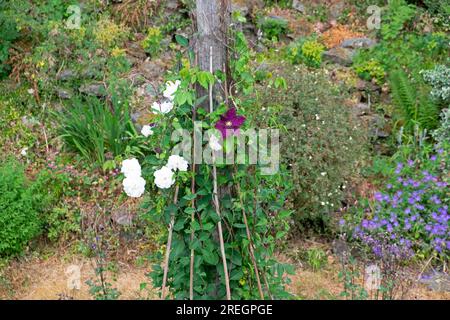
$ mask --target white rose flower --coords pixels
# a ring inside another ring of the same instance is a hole
[[[25,157],[26,155],[27,157],[27,154],[28,148],[26,147],[22,149],[20,153],[21,153],[21,155]]]
[[[174,105],[172,102],[168,101],[161,103],[161,112],[165,114],[169,112],[173,109]]]
[[[183,171],[187,171],[188,167],[188,163],[183,157],[176,155],[171,155],[168,160],[167,167],[172,170],[177,171],[175,170]]]
[[[169,112],[173,109],[174,106],[172,102],[171,101],[167,101],[162,103],[154,102],[152,106],[153,112],[155,114],[161,113],[165,114]]]
[[[211,135],[210,139],[209,140],[209,144],[210,148],[214,151],[218,151],[222,150],[222,146],[219,141],[219,140],[215,135]]]
[[[162,189],[167,189],[171,187],[175,182],[174,176],[174,172],[169,168],[165,166],[160,169],[154,172],[155,181],[154,179],[154,181],[157,186],[158,187]]]
[[[145,125],[142,127],[141,134],[146,137],[147,137],[154,134],[153,130],[152,130],[150,125]]]
[[[175,94],[178,89],[178,88],[181,83],[181,81],[179,80],[174,81],[176,82],[168,81],[166,84],[166,88],[164,92],[163,93],[164,97],[172,101],[175,99]]]
[[[131,177],[140,177],[141,175],[141,167],[137,159],[133,158],[132,159],[128,159],[123,161],[122,164],[121,172],[125,175],[126,178]]]
[[[145,191],[145,189],[146,181],[140,176],[132,176],[125,178],[123,181],[123,185],[125,193],[130,197],[138,198],[142,196]]]

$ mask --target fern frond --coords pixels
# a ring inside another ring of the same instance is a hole
[[[439,108],[430,100],[427,92],[419,85],[410,81],[406,72],[400,69],[397,69],[391,73],[389,79],[393,100],[397,113],[398,123],[408,131],[412,131],[416,125],[423,129],[434,129],[437,125],[439,117]]]

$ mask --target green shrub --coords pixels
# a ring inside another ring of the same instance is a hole
[[[412,133],[415,127],[418,126],[422,129],[433,129],[437,126],[439,114],[439,108],[430,100],[425,92],[425,88],[416,82],[409,79],[407,74],[402,70],[398,69],[393,71],[390,76],[389,81],[392,92],[393,101],[396,108],[397,127],[404,127],[408,133]]]
[[[389,5],[387,12],[382,15],[383,19],[381,30],[382,37],[386,40],[392,40],[398,37],[398,36],[405,26],[405,24],[411,20],[415,16],[416,12],[416,7],[413,5],[409,5],[403,0],[390,0]]]
[[[449,144],[438,148],[434,154],[432,145],[424,144],[418,153],[413,145],[403,145],[392,158],[377,160],[374,173],[381,174],[387,182],[374,195],[374,200],[360,201],[358,213],[353,212],[345,217],[354,230],[354,236],[364,241],[369,235],[378,241],[382,239],[389,245],[393,245],[400,249],[412,249],[418,258],[425,258],[431,255],[440,257],[447,262],[450,246],[448,208],[450,201],[448,191],[450,162],[449,153]],[[381,243],[368,243],[373,254],[378,255],[382,254]]]
[[[289,168],[295,189],[291,200],[296,210],[296,224],[298,228],[311,227],[318,231],[327,231],[330,214],[342,206],[341,201],[345,200],[349,183],[357,177],[360,165],[364,158],[365,132],[358,126],[349,113],[349,108],[343,104],[344,92],[333,86],[324,74],[310,71],[306,68],[301,66],[291,67],[281,66],[280,76],[285,77],[288,88],[285,92],[274,87],[262,87],[258,93],[257,100],[261,110],[253,115],[255,122],[260,124],[276,122],[282,130],[280,134],[281,140],[281,160]]]
[[[327,256],[326,252],[319,248],[311,248],[306,251],[306,256],[308,264],[313,270],[313,271],[317,271],[323,268],[327,263]]]
[[[9,57],[9,50],[14,40],[16,40],[20,35],[17,29],[17,25],[9,14],[8,16],[6,10],[6,4],[0,2],[0,79],[7,75],[10,70],[10,66],[6,63]]]
[[[315,39],[307,39],[305,38],[298,42],[288,48],[288,59],[294,64],[303,63],[310,67],[319,68],[322,62],[322,55],[325,49],[325,47]]]
[[[69,150],[77,153],[90,162],[102,166],[106,160],[106,153],[110,153],[113,156],[119,156],[124,154],[128,148],[137,147],[134,143],[134,137],[137,135],[129,113],[128,107],[126,103],[115,103],[111,109],[107,102],[104,102],[96,98],[88,98],[84,101],[79,99],[74,99],[73,104],[57,115],[61,123],[61,136],[66,146]]]
[[[384,69],[381,65],[377,60],[371,59],[371,60],[363,62],[363,63],[354,66],[354,69],[358,76],[365,80],[370,81],[374,78],[377,84],[382,84],[384,83],[385,73]]]
[[[269,17],[264,17],[259,20],[259,27],[263,33],[263,34],[266,39],[273,40],[279,40],[281,36],[287,34],[288,32],[288,21],[281,18]]]
[[[141,45],[146,52],[148,53],[153,57],[157,56],[160,53],[161,49],[161,41],[163,40],[163,36],[161,31],[160,28],[156,27],[152,27],[148,29],[146,38],[141,42]]]
[[[277,6],[281,8],[288,8],[292,6],[292,0],[264,0],[265,5],[268,6]]]
[[[444,65],[437,65],[434,69],[430,70],[426,70],[422,72],[425,81],[432,86],[431,96],[438,101],[445,103],[450,103],[450,68]]]
[[[39,215],[40,206],[37,202],[37,195],[33,192],[37,189],[29,184],[25,176],[23,167],[14,161],[10,160],[0,164],[0,256],[7,256],[17,254],[21,252],[28,242],[38,235],[42,230],[42,221]]]
[[[445,145],[445,144],[450,146],[450,109],[444,109],[441,114],[441,120],[439,128],[434,131],[433,134],[433,138],[437,141],[439,145]]]

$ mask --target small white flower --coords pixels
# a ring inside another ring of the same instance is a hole
[[[150,125],[145,125],[142,127],[141,134],[146,137],[147,137],[154,134],[153,130],[152,130]]]
[[[160,103],[156,102],[154,102],[151,107],[154,111],[152,112],[156,114],[159,112],[160,112],[161,108]]]
[[[321,175],[324,176],[328,173],[326,172],[321,172]]]
[[[178,88],[181,83],[181,81],[179,80],[174,81],[176,82],[168,81],[166,84],[166,88],[164,92],[163,93],[164,97],[172,101],[175,99],[175,94],[178,89]]]
[[[172,170],[177,171],[175,170],[183,171],[187,171],[188,167],[188,163],[183,157],[176,155],[171,155],[168,160],[167,167]]]
[[[137,159],[133,158],[132,159],[128,159],[123,161],[122,164],[121,172],[125,175],[126,178],[133,177],[140,177],[141,175],[141,167]]]
[[[33,95],[35,91],[35,90],[31,88],[26,91],[31,95]]]
[[[160,169],[154,172],[155,181],[154,179],[154,181],[157,186],[158,187],[162,189],[167,189],[171,187],[175,182],[174,176],[174,172],[169,168],[165,166]]]
[[[25,157],[26,155],[27,157],[27,154],[28,148],[26,147],[22,149],[20,153],[21,155]]]
[[[320,118],[318,114],[315,114],[315,116],[316,120],[320,120]]]
[[[170,101],[166,101],[162,103],[154,102],[152,105],[153,113],[156,114],[161,113],[165,114],[169,112],[173,109],[174,106],[172,102]]]
[[[145,189],[146,181],[140,176],[129,176],[123,180],[123,185],[125,193],[130,197],[137,198],[141,197],[145,191]]]
[[[324,206],[325,206],[325,202],[321,202],[321,205]]]
[[[209,144],[210,148],[214,151],[218,151],[222,150],[222,146],[219,141],[219,140],[215,135],[211,135],[210,139],[209,140]]]

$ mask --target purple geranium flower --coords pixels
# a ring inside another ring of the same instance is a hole
[[[226,138],[230,133],[233,134],[239,134],[239,130],[240,128],[244,123],[246,119],[244,116],[241,116],[237,115],[236,110],[235,108],[229,108],[226,113],[221,116],[219,121],[215,124],[215,128],[219,130],[224,138]]]

